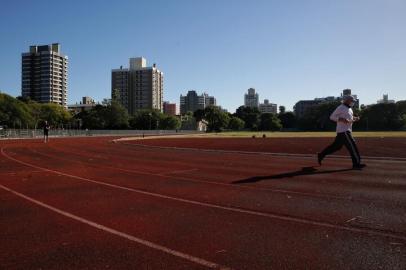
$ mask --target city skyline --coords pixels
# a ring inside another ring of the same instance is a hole
[[[91,96],[99,101],[110,96],[110,69],[122,65],[130,57],[141,55],[158,64],[166,73],[164,99],[176,103],[179,95],[187,89],[207,89],[215,96],[220,104],[232,112],[243,103],[243,93],[252,86],[264,97],[291,110],[298,100],[329,96],[344,88],[351,88],[357,93],[365,104],[375,103],[382,95],[388,93],[395,100],[406,99],[406,83],[402,74],[406,67],[406,30],[401,26],[406,24],[406,20],[403,15],[406,11],[406,2],[393,0],[389,1],[342,1],[330,4],[320,1],[281,3],[270,1],[256,1],[254,5],[244,1],[233,1],[232,7],[225,1],[220,3],[212,1],[191,3],[187,1],[144,3],[121,1],[122,5],[113,5],[102,1],[95,10],[93,4],[74,1],[68,6],[61,2],[42,1],[37,3],[22,1],[6,2],[0,12],[0,32],[2,39],[0,74],[0,89],[14,96],[21,94],[21,54],[29,46],[35,44],[49,44],[59,42],[70,59],[69,95],[68,104],[73,104],[83,96]],[[132,22],[132,13],[135,9],[141,11],[137,16],[137,22]],[[138,27],[143,21],[147,22],[144,27]],[[65,10],[60,13],[51,11]]]

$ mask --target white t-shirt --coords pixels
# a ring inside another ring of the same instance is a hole
[[[348,131],[352,131],[352,126],[354,121],[353,114],[353,110],[349,107],[343,104],[341,104],[341,105],[337,107],[335,111],[331,114],[330,119],[335,122],[337,123],[336,132],[340,133]],[[348,119],[349,123],[345,123],[337,120],[340,118]]]

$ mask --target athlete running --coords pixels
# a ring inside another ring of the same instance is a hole
[[[333,143],[327,147],[321,152],[317,154],[318,156],[318,162],[321,166],[323,160],[326,156],[331,154],[341,149],[345,145],[351,156],[354,169],[363,169],[366,165],[361,162],[361,158],[359,153],[358,148],[352,135],[352,127],[353,123],[358,121],[361,119],[353,115],[353,111],[352,108],[355,104],[355,100],[353,96],[349,95],[344,97],[341,105],[337,107],[335,111],[331,114],[330,119],[337,123],[336,131],[337,135]]]

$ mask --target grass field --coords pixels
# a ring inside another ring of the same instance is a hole
[[[282,138],[287,137],[285,138],[296,137],[301,138],[301,137],[305,138],[310,137],[334,137],[336,132],[275,132],[259,132],[243,131],[238,132],[232,132],[212,133],[208,133],[203,136],[226,137],[250,137],[254,135],[257,137],[261,137],[264,133],[268,137]],[[354,132],[354,137],[397,137],[406,138],[406,131],[373,131],[369,132]]]

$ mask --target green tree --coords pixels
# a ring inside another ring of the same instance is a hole
[[[398,130],[402,128],[405,124],[403,115],[399,108],[397,104],[376,104],[367,107],[362,111],[360,124],[363,129],[374,130]]]
[[[232,130],[242,130],[244,128],[245,124],[245,122],[241,119],[237,117],[233,116],[230,119],[229,123],[228,128]]]
[[[280,114],[284,114],[286,111],[286,107],[284,106],[279,106],[279,112]]]
[[[131,128],[136,129],[143,130],[158,129],[159,125],[159,122],[164,118],[162,113],[160,111],[154,110],[139,110],[132,118],[130,122],[131,124]]]
[[[229,116],[226,112],[222,111],[219,107],[215,106],[210,106],[205,108],[205,111],[204,118],[208,123],[208,131],[214,131],[219,132],[226,128],[228,125],[229,120]]]
[[[326,102],[310,108],[305,113],[303,117],[298,120],[298,124],[300,129],[305,130],[334,130],[336,124],[330,120],[330,116],[332,113],[341,103],[340,101],[334,101],[330,102]]]
[[[174,116],[169,115],[165,115],[161,120],[159,123],[160,129],[167,130],[172,130],[179,129],[181,125],[181,122],[179,118]]]
[[[406,100],[404,100],[396,102],[396,106],[398,111],[399,111],[399,113],[403,115],[404,114],[406,114]]]
[[[196,110],[193,114],[193,115],[196,120],[196,121],[200,121],[204,119],[205,115],[205,110],[203,109],[200,109]]]
[[[245,122],[245,128],[249,129],[254,130],[258,129],[260,112],[259,112],[258,108],[253,108],[244,106],[240,106],[236,111],[235,116],[241,119]]]
[[[26,127],[32,127],[35,125],[34,120],[30,112],[30,108],[23,102],[15,98],[3,93],[0,93],[0,125],[4,125],[10,128],[17,127],[15,128]]]
[[[94,129],[105,129],[107,126],[106,120],[104,119],[105,111],[105,107],[101,105],[97,105],[94,107],[89,111],[85,111],[78,114],[75,117],[82,120],[82,126],[83,128]]]
[[[112,100],[111,104],[105,107],[103,114],[103,116],[105,119],[106,123],[106,127],[112,129],[125,129],[129,127],[129,116],[127,111],[121,104],[114,100]]]
[[[282,127],[280,120],[275,114],[271,113],[262,113],[260,117],[260,128],[261,130],[272,131],[276,131],[281,129]]]
[[[48,121],[48,123],[52,126],[57,127],[68,124],[72,118],[72,115],[61,106],[57,104],[51,103],[44,103],[46,104],[41,104],[38,106],[34,104],[30,104],[33,110],[32,111],[40,109],[39,110],[39,118],[38,120]]]
[[[127,110],[120,104],[116,101],[112,101],[106,106],[101,105],[97,105],[89,111],[85,111],[80,113],[75,116],[76,119],[81,119],[82,121],[83,128],[96,129],[125,129],[129,127],[129,118]]]
[[[296,117],[294,113],[292,112],[283,112],[285,113],[280,113],[279,112],[278,117],[280,120],[283,128],[287,129],[291,129],[296,127]]]

